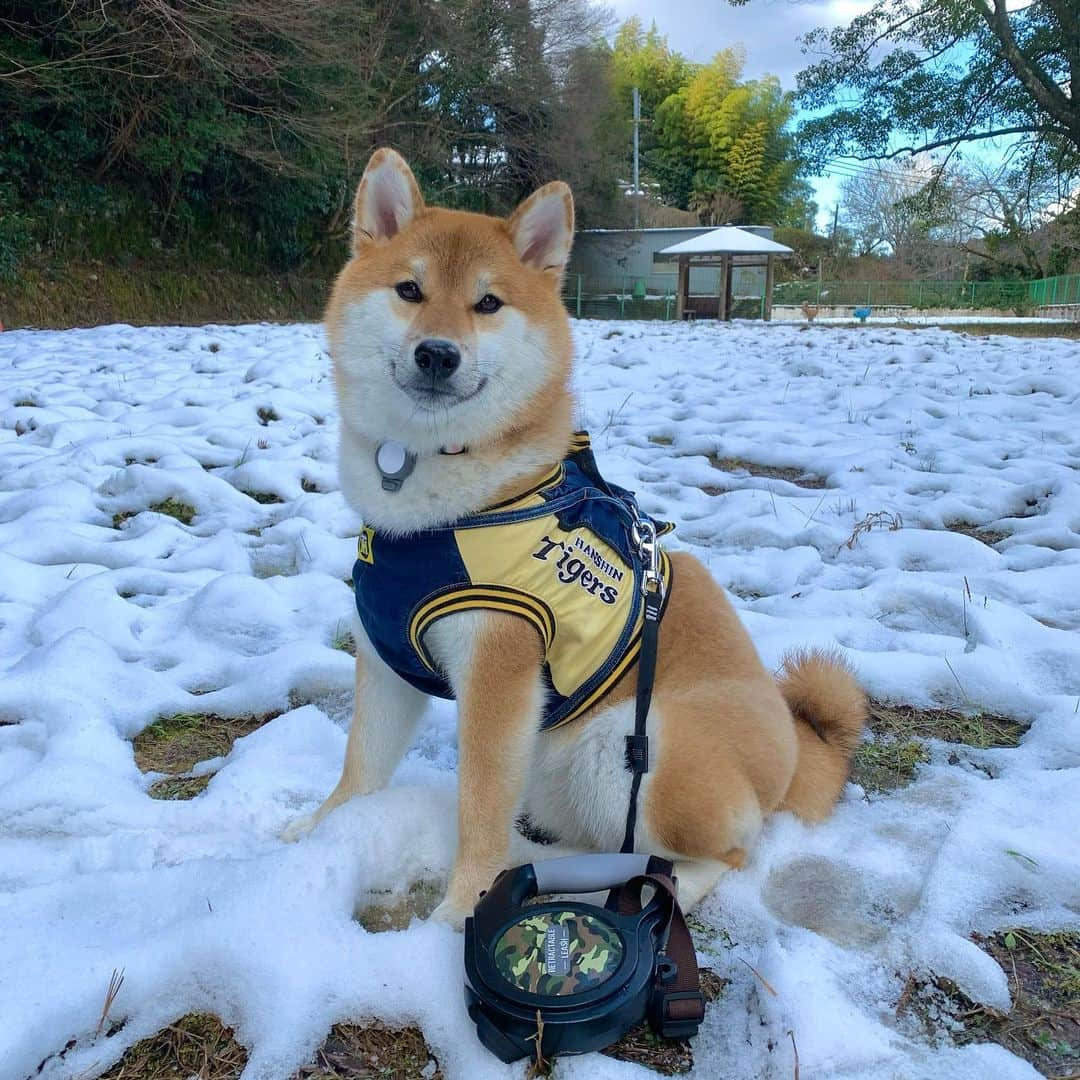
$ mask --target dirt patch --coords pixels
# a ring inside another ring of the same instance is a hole
[[[615,1044],[601,1051],[606,1056],[641,1065],[663,1075],[680,1075],[692,1070],[694,1062],[690,1041],[664,1038],[655,1034],[646,1021],[632,1029]],[[701,968],[701,986],[707,1005],[716,1001],[722,996],[728,981],[716,975],[711,969]]]
[[[227,718],[214,714],[184,713],[158,719],[137,735],[132,742],[136,763],[143,772],[158,772],[171,774],[152,785],[149,790],[151,797],[161,799],[192,799],[206,789],[212,774],[191,777],[190,772],[198,763],[228,754],[236,739],[257,729],[278,714]]]
[[[334,1024],[324,1045],[316,1053],[314,1063],[299,1070],[291,1080],[358,1080],[371,1077],[381,1080],[442,1080],[444,1074],[418,1027],[391,1028],[377,1022],[362,1024]]]
[[[752,476],[783,480],[805,489],[820,490],[827,486],[824,478],[807,472],[802,468],[763,465],[736,457],[723,457],[715,455],[708,455],[709,463],[716,469],[733,474],[748,473]]]
[[[248,1052],[233,1038],[233,1031],[211,1014],[188,1014],[155,1034],[129,1048],[118,1063],[102,1076],[100,1080],[190,1080],[194,1076],[200,1080],[237,1080],[247,1064]]]
[[[928,979],[910,976],[896,1008],[898,1017],[910,1010],[933,1039],[947,1033],[955,1043],[994,1042],[1031,1063],[1044,1077],[1073,1078],[1080,1076],[1080,931],[1071,931],[1049,934],[1013,929],[986,936],[974,935],[973,940],[999,963],[1007,976],[1014,1006],[1007,1014],[972,1001],[949,980],[931,975]]]
[[[997,544],[1012,535],[1008,532],[986,526],[980,526],[965,521],[945,522],[945,528],[950,531],[962,534],[973,538],[989,546],[993,547]]]
[[[364,929],[372,933],[404,930],[408,928],[413,918],[428,919],[442,898],[443,886],[436,882],[421,881],[413,884],[406,895],[387,894],[386,899],[366,903],[354,912],[354,917]]]

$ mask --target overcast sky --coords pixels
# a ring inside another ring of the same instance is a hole
[[[673,49],[696,61],[707,62],[721,49],[742,44],[746,53],[745,77],[756,78],[768,73],[777,76],[785,89],[795,89],[795,74],[812,60],[802,54],[798,37],[818,26],[833,26],[845,23],[869,6],[866,0],[752,0],[743,7],[734,8],[724,0],[608,0],[619,22],[636,14],[647,27],[654,21]],[[838,181],[830,176],[812,180],[819,205],[819,225],[831,220],[831,212],[838,195]]]

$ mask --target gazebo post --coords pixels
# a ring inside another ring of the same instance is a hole
[[[726,268],[724,278],[724,292],[723,313],[721,317],[725,321],[731,321],[732,316],[733,296],[733,261],[734,257],[731,253],[725,256]]]
[[[774,283],[774,257],[771,253],[767,255],[765,285],[764,310],[764,321],[771,321]]]
[[[677,291],[677,298],[676,317],[679,322],[684,320],[689,297],[689,257],[681,256],[678,260]]]
[[[721,255],[719,262],[720,278],[718,292],[718,311],[717,316],[719,321],[725,320],[726,296],[727,260],[725,256]]]

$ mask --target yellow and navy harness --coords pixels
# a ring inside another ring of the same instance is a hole
[[[425,633],[439,618],[469,610],[498,610],[518,615],[533,625],[543,642],[546,698],[541,725],[546,730],[574,720],[601,700],[635,664],[641,648],[647,578],[651,576],[665,605],[670,593],[672,567],[665,551],[651,548],[647,538],[671,531],[671,524],[656,522],[639,511],[633,493],[605,481],[598,472],[586,432],[574,434],[568,456],[534,487],[508,500],[446,526],[404,535],[381,534],[368,526],[360,535],[353,579],[357,609],[365,631],[379,656],[402,678],[426,694],[451,699],[453,689],[424,644]]]

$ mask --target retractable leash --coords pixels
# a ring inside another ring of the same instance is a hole
[[[655,525],[640,516],[633,499],[622,500],[633,515],[632,537],[642,562],[643,621],[633,734],[626,739],[626,765],[633,774],[624,840],[620,854],[585,855],[539,862],[504,871],[481,898],[465,927],[466,1003],[481,1042],[505,1063],[541,1053],[545,1056],[593,1051],[609,1045],[647,1016],[654,1031],[665,1037],[685,1038],[696,1034],[705,1012],[694,945],[678,900],[671,861],[633,851],[641,777],[649,768],[647,720],[653,690],[664,588],[660,572]],[[528,903],[541,895],[591,892],[610,889],[605,907],[566,901]],[[644,902],[641,895],[649,887],[653,894]]]

